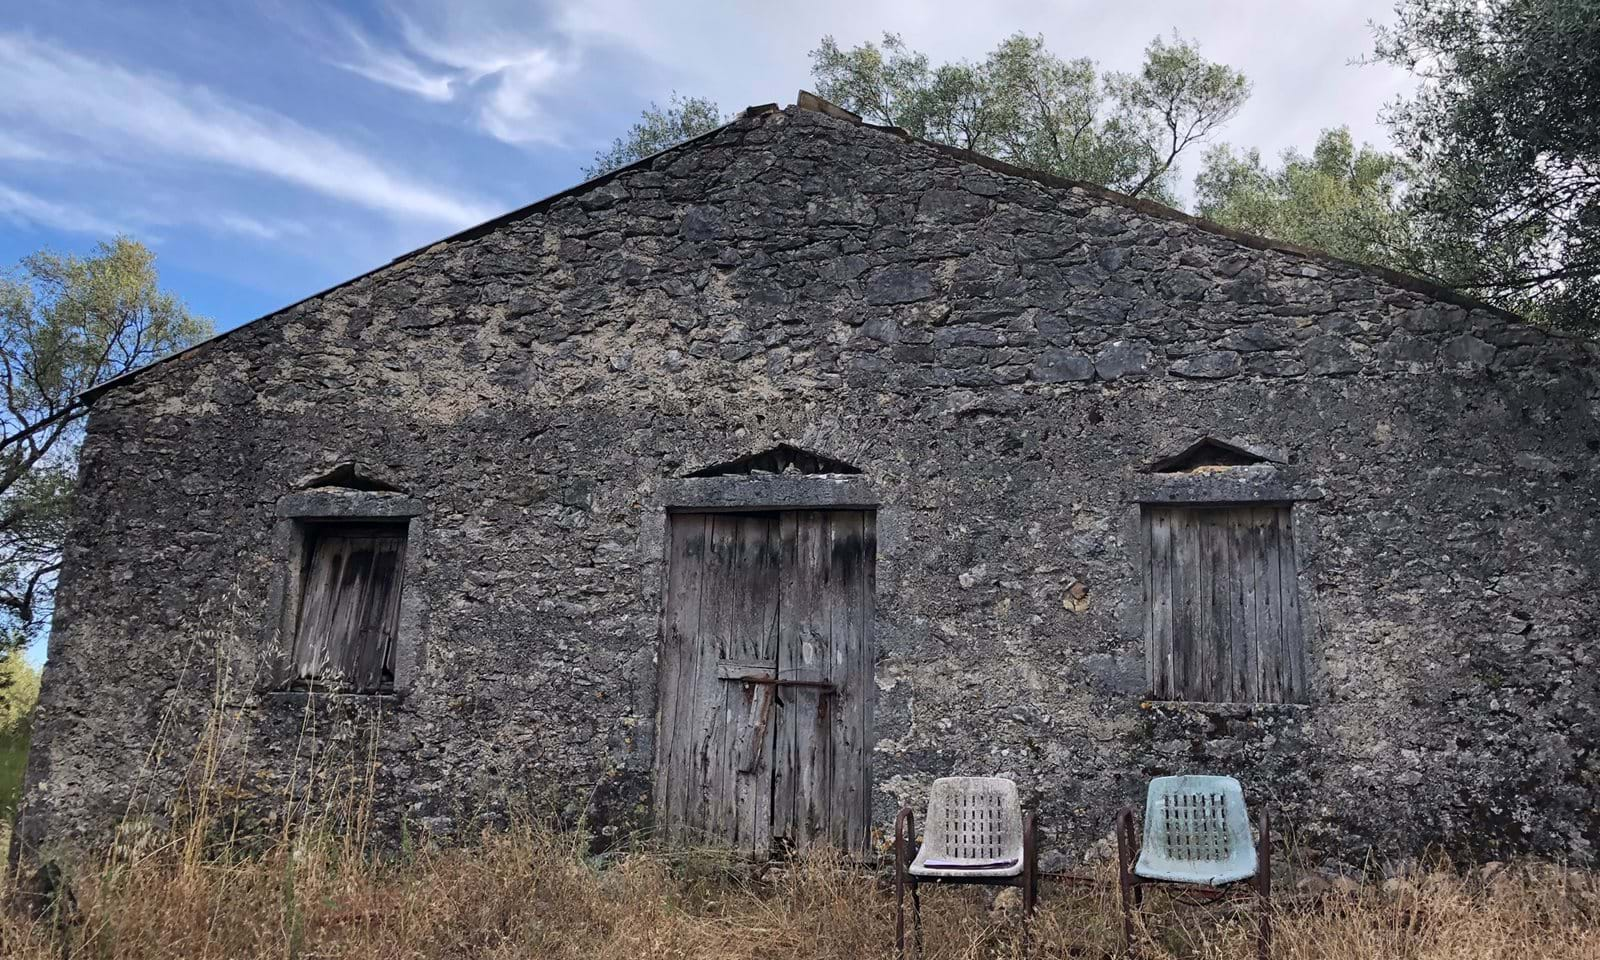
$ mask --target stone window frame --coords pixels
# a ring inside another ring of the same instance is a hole
[[[1222,709],[1302,710],[1315,703],[1319,689],[1320,615],[1313,588],[1318,552],[1316,517],[1325,494],[1319,485],[1305,481],[1291,465],[1268,462],[1219,469],[1202,473],[1169,474],[1140,472],[1134,475],[1125,504],[1124,535],[1133,546],[1135,617],[1130,618],[1140,657],[1145,666],[1144,701],[1152,703]],[[1149,549],[1144,535],[1143,516],[1146,505],[1175,507],[1286,506],[1289,510],[1291,530],[1296,554],[1296,585],[1301,613],[1305,675],[1304,700],[1296,702],[1262,701],[1200,701],[1156,699],[1151,685],[1150,654],[1143,626],[1147,602],[1139,572],[1150,564]]]
[[[394,679],[389,689],[373,692],[338,691],[314,695],[358,698],[401,697],[411,691],[422,668],[425,605],[417,586],[421,581],[426,525],[424,503],[403,493],[346,489],[309,490],[284,495],[277,501],[271,544],[276,571],[271,588],[260,646],[266,666],[258,691],[281,696],[308,696],[312,693],[287,688],[292,679],[293,650],[304,586],[307,545],[311,533],[320,526],[333,523],[404,524],[407,542],[402,572],[400,609],[394,644]]]

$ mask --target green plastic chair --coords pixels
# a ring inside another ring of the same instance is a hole
[[[1259,901],[1258,956],[1265,960],[1270,949],[1270,820],[1264,804],[1259,815],[1259,844],[1252,838],[1242,788],[1236,778],[1220,776],[1171,776],[1152,779],[1147,793],[1142,846],[1136,846],[1133,808],[1124,808],[1118,822],[1119,883],[1123,910],[1124,948],[1132,949],[1132,910],[1142,902],[1142,888],[1160,884],[1182,885],[1212,901],[1238,895],[1241,881],[1255,880],[1243,893]]]

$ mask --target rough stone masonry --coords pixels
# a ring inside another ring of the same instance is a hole
[[[877,509],[871,753],[872,820],[880,840],[902,801],[922,802],[931,779],[952,773],[1013,776],[1042,814],[1043,849],[1074,857],[1092,848],[1154,774],[1232,773],[1313,858],[1346,862],[1444,848],[1487,859],[1523,852],[1593,863],[1600,840],[1600,345],[1548,333],[1409,279],[1225,231],[1172,211],[972,156],[814,109],[753,109],[717,132],[420,251],[96,391],[18,833],[36,854],[105,840],[118,829],[159,828],[208,788],[248,824],[272,824],[368,777],[376,827],[466,838],[477,824],[553,812],[613,840],[650,822],[666,508],[694,470],[786,444],[853,467]],[[1277,503],[1293,518],[1291,587],[1304,633],[1304,702],[1200,702],[1152,698],[1144,512],[1151,503]],[[410,522],[393,691],[319,694],[275,685],[273,667],[294,624],[296,517],[400,517]],[[1207,436],[1241,460],[1152,472]],[[707,479],[708,489],[816,479],[792,474]]]

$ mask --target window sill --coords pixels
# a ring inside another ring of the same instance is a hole
[[[1146,699],[1140,702],[1140,708],[1146,710],[1160,709],[1189,711],[1228,716],[1246,716],[1257,713],[1282,712],[1298,713],[1310,710],[1310,704],[1299,702],[1282,702],[1272,701],[1250,702],[1175,700]]]
[[[404,694],[397,691],[361,692],[347,691],[292,689],[275,689],[262,691],[261,695],[265,700],[302,703],[312,700],[318,700],[330,702],[343,702],[399,704],[405,699]]]

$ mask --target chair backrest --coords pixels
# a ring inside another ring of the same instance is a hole
[[[930,859],[989,861],[1021,857],[1023,818],[1019,794],[1015,782],[1005,778],[952,777],[935,780],[931,786],[924,839],[924,856]]]
[[[1165,861],[1173,870],[1184,871],[1191,864],[1197,871],[1197,876],[1211,866],[1222,864],[1255,870],[1256,854],[1241,785],[1233,777],[1211,776],[1172,776],[1152,779],[1148,789],[1143,844],[1150,861]]]

